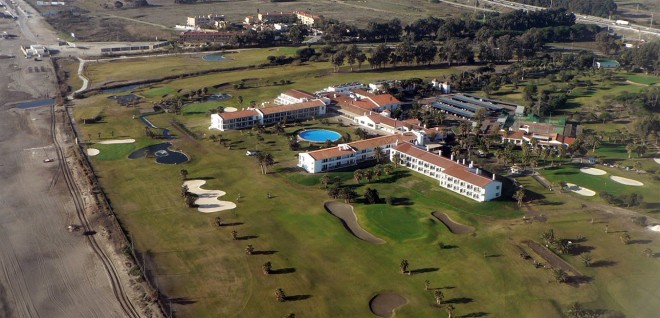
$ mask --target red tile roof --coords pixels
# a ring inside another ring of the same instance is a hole
[[[409,143],[403,143],[398,145],[395,149],[396,150],[428,163],[441,167],[443,169],[443,173],[480,187],[484,187],[494,180],[491,179],[468,170],[468,168],[451,160],[424,150],[420,149]]]
[[[259,109],[264,115],[283,112],[296,110],[309,108],[322,106],[326,105],[320,100],[316,99],[306,102],[298,103],[294,104],[278,106],[268,107]]]
[[[406,133],[400,135],[382,136],[369,139],[352,142],[347,144],[349,147],[342,148],[338,146],[308,152],[309,155],[316,160],[320,160],[353,153],[359,150],[369,149],[397,142],[405,142],[415,140],[415,135],[411,133]]]
[[[227,112],[219,113],[218,115],[224,120],[228,120],[246,117],[257,116],[260,114],[256,111],[258,110],[251,109],[247,109],[245,110],[241,110],[234,112]]]
[[[362,96],[369,99],[378,106],[382,106],[401,103],[400,101],[391,94],[373,94],[361,89],[356,89],[352,91],[358,95]]]
[[[298,99],[307,98],[311,99],[315,98],[314,94],[304,91],[295,89],[291,89],[282,94],[284,94]]]

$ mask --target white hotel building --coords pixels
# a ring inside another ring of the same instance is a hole
[[[427,151],[421,149],[410,143],[405,142],[399,144],[390,151],[390,159],[394,160],[395,154],[399,154],[399,163],[409,169],[425,175],[439,181],[439,185],[444,188],[465,196],[476,201],[483,202],[491,200],[501,196],[502,190],[502,182],[495,180],[494,173],[490,179],[482,175],[483,171],[478,168],[474,168],[471,164],[467,166]]]
[[[256,109],[247,109],[234,112],[217,113],[211,115],[211,125],[208,129],[217,129],[222,131],[236,129],[250,128],[257,125],[268,125],[287,120],[296,120],[313,118],[325,115],[326,111],[326,104],[321,100],[318,99],[310,101],[294,104]]]
[[[298,154],[299,161],[298,166],[310,173],[318,173],[356,165],[364,161],[373,159],[376,156],[374,151],[376,147],[380,147],[383,153],[383,157],[389,157],[391,149],[401,142],[415,142],[417,136],[412,133],[403,133],[405,134],[378,137],[364,140],[357,141],[332,147]]]

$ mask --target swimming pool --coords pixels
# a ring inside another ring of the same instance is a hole
[[[328,140],[332,141],[336,141],[342,137],[339,133],[334,131],[322,129],[314,129],[312,130],[307,130],[302,132],[298,135],[300,139],[307,141],[314,142],[325,142]]]

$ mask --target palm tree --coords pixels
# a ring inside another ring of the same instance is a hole
[[[532,160],[530,163],[530,167],[532,168],[533,174],[535,174],[535,168],[537,168],[538,164],[536,160]]]
[[[270,261],[268,261],[262,265],[262,269],[263,273],[267,275],[271,274],[272,270],[272,265]]]
[[[367,182],[371,182],[373,180],[374,176],[374,170],[370,169],[369,169],[365,171],[365,175],[364,176],[367,181]]]
[[[391,175],[394,171],[394,167],[390,164],[386,164],[388,165],[385,165],[383,169],[386,175]]]
[[[251,245],[247,245],[246,249],[245,250],[246,255],[253,255],[254,251],[254,247]]]
[[[569,318],[580,318],[584,317],[584,310],[581,304],[577,302],[574,302],[568,306],[567,311],[566,313]]]
[[[653,250],[649,248],[646,248],[643,252],[645,256],[650,258],[650,257],[654,256]]]
[[[566,157],[567,150],[566,149],[564,146],[560,145],[558,148],[558,156],[561,166],[561,162],[564,157]]]
[[[581,258],[583,263],[586,267],[590,267],[592,262],[592,258],[590,254],[589,253],[585,253],[581,255]]]
[[[436,301],[436,305],[441,305],[443,300],[444,300],[444,295],[441,290],[437,289],[434,292],[434,296]]]
[[[354,190],[350,188],[345,187],[340,189],[339,194],[344,200],[345,203],[349,203],[353,202],[354,199],[357,198],[357,194]]]
[[[320,179],[321,184],[323,184],[325,188],[327,188],[330,181],[330,177],[326,174],[324,174]]]
[[[214,218],[214,222],[215,226],[220,227],[221,227],[222,223],[222,221],[221,217],[218,216]]]
[[[184,197],[185,197],[188,192],[189,194],[189,189],[187,185],[183,185],[181,188],[181,196]]]
[[[373,168],[375,177],[379,180],[383,173],[383,169],[382,165],[377,165]]]
[[[424,284],[424,288],[425,290],[429,290],[430,286],[430,282],[429,280],[425,280]]]
[[[405,259],[403,259],[400,264],[400,269],[402,274],[404,274],[408,271],[409,265],[408,261]]]
[[[374,159],[376,159],[376,161],[380,163],[384,157],[383,149],[380,147],[375,147],[373,151],[374,153]]]
[[[401,156],[399,152],[397,152],[393,155],[392,160],[393,164],[394,162],[395,167],[398,167],[399,163],[400,165]]]
[[[193,208],[191,207],[195,207],[195,202],[197,198],[192,193],[188,192],[184,198],[184,200],[187,206]]]
[[[546,246],[552,245],[554,244],[556,240],[555,235],[553,229],[549,229],[549,230],[544,232],[541,236],[541,238],[544,242]]]
[[[519,207],[522,206],[523,201],[525,197],[525,193],[524,189],[520,188],[520,189],[516,191],[513,197],[513,198],[517,200],[517,203]]]
[[[453,305],[452,306],[451,304],[446,306],[446,310],[448,314],[448,318],[451,318],[452,316],[453,310],[455,309]]]
[[[185,169],[181,169],[180,171],[180,175],[182,179],[182,180],[186,180],[188,175],[188,171]]]
[[[277,288],[275,292],[275,295],[278,302],[285,302],[286,300],[286,296],[282,288]]]
[[[626,232],[621,235],[620,238],[622,242],[622,243],[626,244],[626,245],[630,243],[631,239],[630,235]]]
[[[232,240],[238,240],[238,235],[237,231],[234,230],[231,232]]]
[[[625,148],[627,152],[628,156],[628,159],[631,159],[632,155],[632,153],[637,147],[637,145],[636,144],[628,143]]]
[[[558,283],[562,283],[567,281],[568,277],[567,273],[562,269],[560,268],[553,268],[553,275],[555,279]]]
[[[365,177],[365,172],[363,170],[359,169],[358,169],[354,171],[354,178],[357,183],[360,184],[362,179]]]

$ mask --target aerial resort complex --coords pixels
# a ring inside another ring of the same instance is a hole
[[[421,317],[620,318],[656,318],[660,312],[660,39],[659,1],[582,0],[444,1],[413,0],[325,1],[150,1],[140,0],[68,1],[0,0],[0,178],[5,189],[0,199],[0,317],[259,318],[417,318]]]

